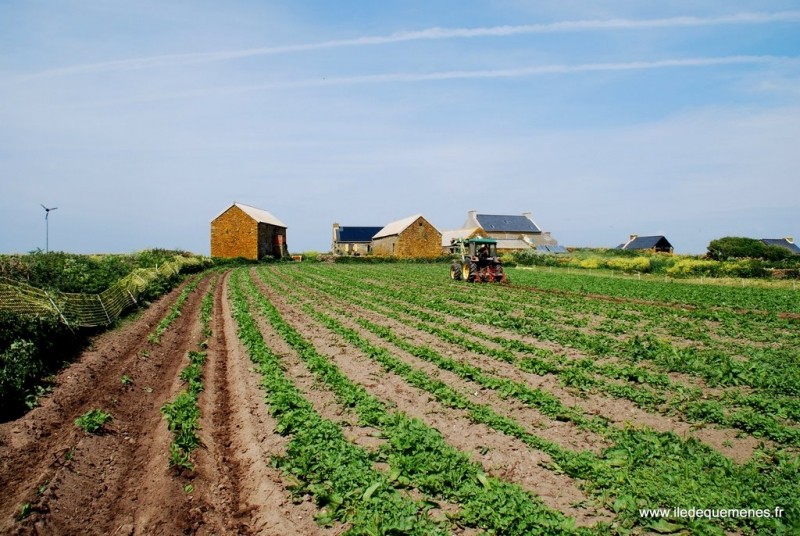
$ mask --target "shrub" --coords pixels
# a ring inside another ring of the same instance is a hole
[[[683,277],[704,275],[707,276],[715,276],[719,271],[720,263],[712,260],[686,259],[681,259],[670,268],[666,270],[668,275],[675,277]]]
[[[601,263],[600,259],[594,257],[590,257],[579,262],[579,267],[586,269],[596,269],[600,267]]]
[[[28,340],[21,339],[13,341],[5,351],[0,352],[0,399],[5,407],[12,399],[22,397],[27,383],[40,372],[42,368],[41,360],[37,358],[35,344]]]
[[[507,267],[513,267],[518,265],[513,254],[505,253],[500,256],[500,260],[503,265]]]
[[[756,259],[743,259],[741,260],[721,263],[720,270],[720,275],[745,278],[758,277],[767,277],[770,273],[764,261]]]
[[[301,253],[303,262],[304,261],[315,262],[319,260],[320,252],[311,250],[313,251],[305,251]]]
[[[608,268],[619,270],[626,272],[650,272],[651,268],[650,258],[638,256],[640,257],[628,258],[613,258],[608,260],[606,264]]]
[[[708,247],[708,256],[713,259],[718,260],[739,259],[744,258],[761,259],[773,261],[778,261],[789,258],[793,255],[789,250],[776,246],[768,246],[759,240],[750,238],[740,237],[725,237],[711,241]]]

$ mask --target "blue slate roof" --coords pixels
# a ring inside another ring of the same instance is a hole
[[[647,250],[655,248],[671,248],[672,246],[664,236],[641,236],[634,239],[625,244],[618,245],[618,249],[635,250]]]
[[[790,242],[784,238],[779,239],[761,239],[761,242],[768,246],[774,246],[781,247],[787,249],[795,254],[800,254],[800,248],[796,243]]]
[[[362,242],[366,243],[371,242],[373,236],[379,232],[383,227],[364,227],[348,226],[346,227],[339,227],[338,232],[338,242],[343,243],[351,243]]]
[[[487,232],[509,232],[532,233],[541,233],[541,230],[527,217],[520,215],[495,215],[477,214],[475,217],[482,228]]]

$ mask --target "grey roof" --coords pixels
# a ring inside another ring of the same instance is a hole
[[[509,232],[532,233],[542,233],[532,220],[523,215],[497,215],[477,214],[476,218],[481,227],[488,232]]]
[[[619,245],[617,249],[636,250],[646,250],[658,247],[663,247],[671,248],[672,246],[664,236],[640,236],[630,240],[624,244]]]
[[[787,249],[795,254],[800,254],[800,247],[791,240],[784,238],[779,239],[761,239],[761,242],[768,246],[774,246],[781,247]]]
[[[371,242],[373,236],[383,228],[378,226],[344,226],[337,229],[337,242],[344,243],[353,243],[360,242],[367,243]]]

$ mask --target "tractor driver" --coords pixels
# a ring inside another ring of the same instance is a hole
[[[488,248],[485,244],[479,249],[478,254],[479,260],[483,261],[487,260],[489,254],[488,249]]]

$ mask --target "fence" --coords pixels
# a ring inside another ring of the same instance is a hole
[[[187,266],[196,266],[207,264],[207,260],[201,258],[176,256],[174,260],[165,263],[155,268],[138,268],[101,293],[97,294],[87,294],[50,292],[8,279],[0,279],[0,311],[31,315],[58,315],[61,321],[70,327],[91,327],[108,325],[117,319],[126,308],[137,303],[139,297],[153,280],[161,276],[167,277],[177,274]]]

